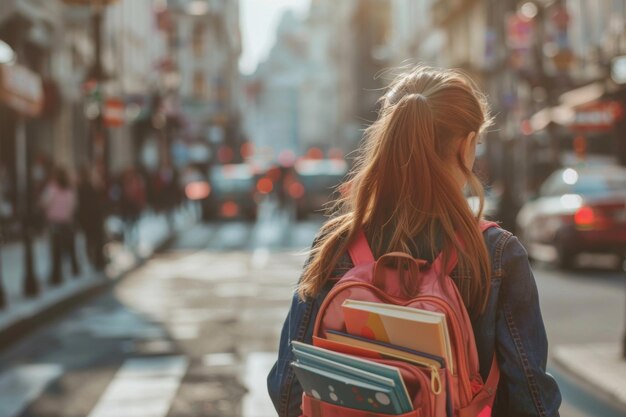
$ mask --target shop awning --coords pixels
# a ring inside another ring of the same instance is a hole
[[[43,109],[44,97],[41,78],[35,73],[27,68],[20,65],[12,65],[0,64],[0,102],[11,108],[21,114],[26,116],[35,117],[39,115]]]
[[[530,119],[530,124],[533,131],[539,131],[544,129],[551,123],[566,126],[570,124],[574,119],[575,115],[575,111],[571,106],[561,105],[560,106],[548,107],[541,110],[533,115]]]
[[[35,22],[40,21],[54,27],[62,23],[62,4],[57,0],[36,1],[30,0],[0,0],[0,24],[6,19],[16,14],[20,15],[31,21]]]
[[[575,107],[590,103],[602,98],[606,91],[605,86],[603,82],[595,82],[569,91],[562,94],[559,98],[559,102],[563,105],[571,107]]]
[[[26,39],[31,42],[43,48],[51,48],[54,44],[54,39],[53,32],[59,29],[63,23],[63,5],[57,0],[47,1],[23,0],[0,0],[0,25],[6,20],[14,16],[20,16],[29,21],[31,25],[26,34]]]
[[[602,112],[610,107],[612,112],[616,108],[612,102],[605,105],[599,100],[604,96],[606,89],[603,82],[595,82],[590,84],[574,89],[562,94],[559,98],[559,105],[545,108],[534,114],[530,119],[530,124],[534,132],[535,131],[543,130],[551,123],[563,126],[574,127],[583,119],[586,127],[587,128],[593,128],[590,122],[597,120],[603,124],[602,129],[604,129],[607,118],[601,115],[597,117],[593,116],[588,116],[589,109],[597,109],[602,108]]]

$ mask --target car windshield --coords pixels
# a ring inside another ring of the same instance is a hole
[[[253,185],[253,178],[252,169],[246,165],[224,165],[226,166],[215,167],[212,171],[211,177],[215,190],[219,192],[247,192]]]
[[[299,176],[300,180],[308,191],[314,190],[318,190],[331,193],[333,188],[339,185],[347,172],[347,165],[345,161],[341,160],[302,160],[297,163],[295,167],[296,172]]]
[[[582,195],[601,194],[613,192],[626,191],[626,177],[609,177],[597,175],[592,176],[582,176],[577,183],[573,185],[572,189],[573,193]]]
[[[595,173],[579,173],[569,169],[554,174],[545,182],[541,189],[541,196],[557,196],[565,194],[596,195],[619,192],[626,192],[626,174],[621,172]]]

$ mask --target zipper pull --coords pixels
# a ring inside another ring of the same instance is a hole
[[[435,395],[439,395],[441,393],[442,389],[442,384],[440,376],[436,367],[432,366],[430,366],[431,372],[431,388],[433,392]]]

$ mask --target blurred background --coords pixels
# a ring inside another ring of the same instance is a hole
[[[377,102],[396,67],[420,63],[464,69],[488,95],[496,121],[479,148],[475,169],[487,187],[486,214],[522,238],[532,259],[551,347],[548,369],[559,380],[564,397],[561,416],[626,416],[626,335],[624,265],[626,250],[626,0],[1,0],[0,5],[0,417],[227,416],[263,417],[276,415],[265,389],[265,377],[276,358],[279,334],[308,248],[324,220],[324,207],[337,196],[336,187],[349,170],[364,128],[376,118]]]

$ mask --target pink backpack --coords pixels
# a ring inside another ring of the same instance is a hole
[[[487,381],[483,381],[479,372],[479,361],[472,327],[466,308],[455,284],[449,275],[456,265],[457,260],[456,253],[451,253],[449,264],[444,267],[441,253],[426,270],[426,262],[399,252],[387,253],[376,261],[362,231],[348,249],[354,265],[333,287],[320,307],[313,334],[313,345],[362,357],[399,368],[412,401],[414,410],[401,416],[410,417],[490,417],[499,377],[499,371],[495,354]],[[446,368],[424,367],[398,360],[386,359],[369,351],[326,339],[326,330],[347,331],[341,306],[346,299],[393,304],[418,308],[445,314],[451,342],[453,360],[455,364],[454,375]],[[304,417],[373,417],[378,414],[343,407],[318,400],[304,393],[302,407]],[[386,266],[392,258],[405,264],[411,273],[403,274],[410,282],[419,284],[418,296],[408,299],[403,296],[400,273]],[[490,222],[480,222],[481,232],[498,225]]]

